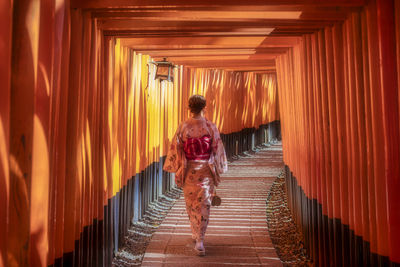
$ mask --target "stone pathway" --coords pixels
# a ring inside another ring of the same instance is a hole
[[[195,256],[191,239],[189,223],[184,207],[184,201],[182,197],[177,201],[153,236],[147,248],[141,266],[282,266],[269,236],[266,217],[266,201],[270,187],[282,170],[283,166],[281,145],[277,144],[262,150],[255,154],[250,154],[235,161],[229,165],[229,172],[223,176],[223,181],[218,188],[218,194],[222,199],[222,205],[218,207],[212,207],[210,221],[205,238],[206,257]]]

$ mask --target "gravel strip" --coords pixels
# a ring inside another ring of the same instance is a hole
[[[152,235],[160,225],[169,211],[176,201],[182,195],[182,190],[175,188],[161,196],[157,202],[150,204],[149,209],[140,221],[133,223],[128,230],[128,234],[125,238],[125,245],[119,249],[113,260],[112,266],[120,267],[125,266],[140,266],[147,247],[151,239]]]
[[[284,266],[312,266],[309,258],[308,260],[303,241],[303,236],[293,219],[290,209],[288,207],[286,194],[285,175],[283,170],[280,175],[276,179],[270,190],[267,200],[267,220],[269,232],[277,253],[281,260]]]

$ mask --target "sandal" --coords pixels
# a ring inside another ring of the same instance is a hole
[[[197,255],[200,256],[205,256],[205,249],[202,241],[197,241],[194,247],[194,251],[195,250]]]
[[[195,252],[196,251],[197,256],[205,256],[205,249],[201,250],[200,250],[195,247],[194,248]]]

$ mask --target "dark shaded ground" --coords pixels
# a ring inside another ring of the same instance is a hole
[[[303,243],[303,237],[301,231],[297,228],[287,204],[285,177],[283,170],[282,172],[276,179],[271,187],[267,201],[267,217],[268,227],[271,239],[275,247],[276,251],[284,266],[313,266],[307,257],[306,250]]]

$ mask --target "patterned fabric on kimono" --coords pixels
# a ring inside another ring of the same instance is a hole
[[[208,225],[209,220],[212,194],[214,190],[214,184],[212,174],[207,162],[189,161],[188,164],[188,169],[184,187],[183,186],[186,209],[188,215],[191,227],[192,235],[196,240],[204,240],[204,236]]]
[[[227,172],[227,161],[223,144],[218,131],[215,125],[204,118],[195,119],[191,118],[180,125],[172,141],[164,166],[164,170],[168,172],[176,172],[175,180],[178,187],[183,187],[187,211],[191,225],[192,235],[198,240],[203,240],[205,233],[208,224],[211,204],[211,198],[215,188],[220,182],[219,174]]]

